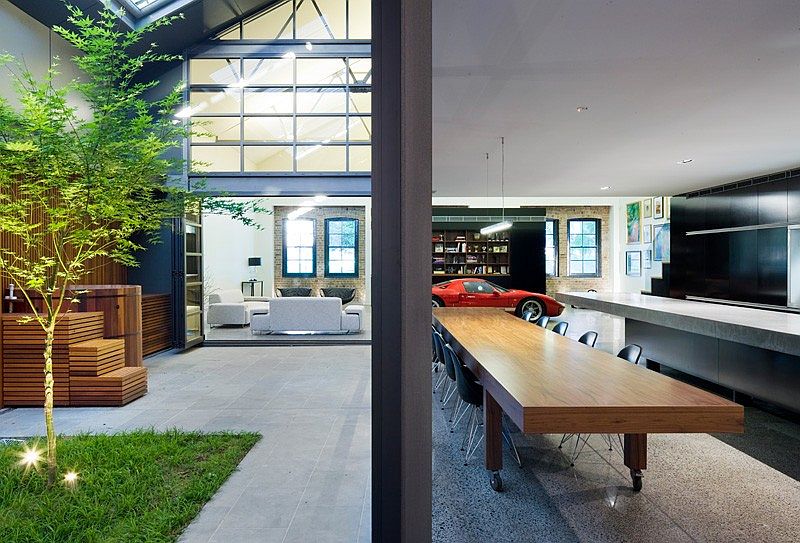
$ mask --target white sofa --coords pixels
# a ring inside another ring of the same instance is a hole
[[[351,305],[342,310],[341,298],[311,297],[282,297],[269,299],[270,310],[268,314],[253,315],[251,326],[251,333],[298,333],[346,334],[360,332],[363,327],[363,306]]]
[[[209,304],[207,314],[208,325],[237,325],[242,326],[250,324],[253,316],[262,313],[268,313],[270,305],[267,298],[244,297],[240,290],[231,289],[217,291],[208,295]]]

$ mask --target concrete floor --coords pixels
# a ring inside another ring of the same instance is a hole
[[[265,436],[182,536],[182,542],[370,541],[370,367],[368,346],[274,347],[199,348],[183,354],[164,354],[146,361],[151,373],[149,395],[123,408],[56,409],[56,422],[59,433],[110,432],[146,427],[200,430],[255,430]],[[536,541],[797,541],[796,527],[800,524],[800,485],[797,481],[800,434],[799,421],[756,408],[747,408],[747,434],[743,436],[675,435],[651,436],[650,459],[642,493],[633,494],[627,473],[617,452],[607,452],[596,437],[589,442],[598,452],[584,451],[573,469],[557,445],[558,436],[514,436],[525,464],[517,468],[507,454],[503,494],[491,492],[479,453],[469,466],[462,465],[459,434],[446,430],[446,416],[433,395],[433,538],[435,542]],[[595,312],[568,309],[562,317],[570,323],[568,336],[576,338],[589,328],[600,332],[599,347],[614,353],[623,346],[624,322]],[[0,415],[0,437],[39,435],[43,432],[40,409],[15,409]]]
[[[62,408],[54,410],[58,433],[114,432],[151,427],[158,429],[176,428],[205,431],[250,430],[264,435],[235,472],[184,533],[181,542],[230,542],[370,541],[371,467],[370,348],[359,346],[330,346],[322,347],[269,347],[199,348],[183,354],[164,354],[148,360],[150,390],[146,396],[122,408]],[[13,409],[0,415],[0,437],[24,437],[43,434],[41,409]]]

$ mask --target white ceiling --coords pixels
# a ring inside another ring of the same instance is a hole
[[[492,194],[499,192],[499,136],[506,136],[506,195],[515,196],[637,196],[677,193],[800,166],[800,1],[782,0],[433,0],[434,186],[437,196],[481,196],[486,195],[485,152],[491,152]],[[678,166],[677,161],[692,158],[692,164]],[[580,114],[575,107],[588,106],[589,110]]]

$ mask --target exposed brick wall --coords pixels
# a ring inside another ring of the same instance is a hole
[[[560,291],[585,291],[592,289],[599,291],[612,291],[612,272],[610,258],[612,251],[611,226],[610,222],[611,210],[610,206],[558,206],[546,208],[546,218],[558,220],[558,262],[558,277],[548,277],[546,281],[547,294],[552,295]],[[601,278],[568,277],[568,248],[567,223],[568,219],[599,219],[601,231],[600,260]]]
[[[293,287],[311,287],[314,296],[318,295],[320,288],[335,287],[356,288],[356,294],[355,302],[361,302],[365,301],[366,279],[366,257],[365,238],[370,233],[366,231],[366,215],[364,206],[336,206],[316,207],[301,218],[315,219],[316,253],[316,277],[283,277],[283,228],[284,218],[297,207],[278,206],[274,207],[274,288]],[[359,219],[358,254],[358,268],[359,276],[355,278],[325,278],[325,219],[342,217]]]

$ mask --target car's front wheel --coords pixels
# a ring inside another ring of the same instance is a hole
[[[519,302],[515,312],[518,317],[526,317],[531,322],[533,322],[545,315],[545,308],[543,303],[539,300],[535,298],[526,298]]]
[[[439,307],[443,307],[446,305],[445,304],[442,299],[437,296],[433,296],[432,299],[432,307],[435,308]]]

